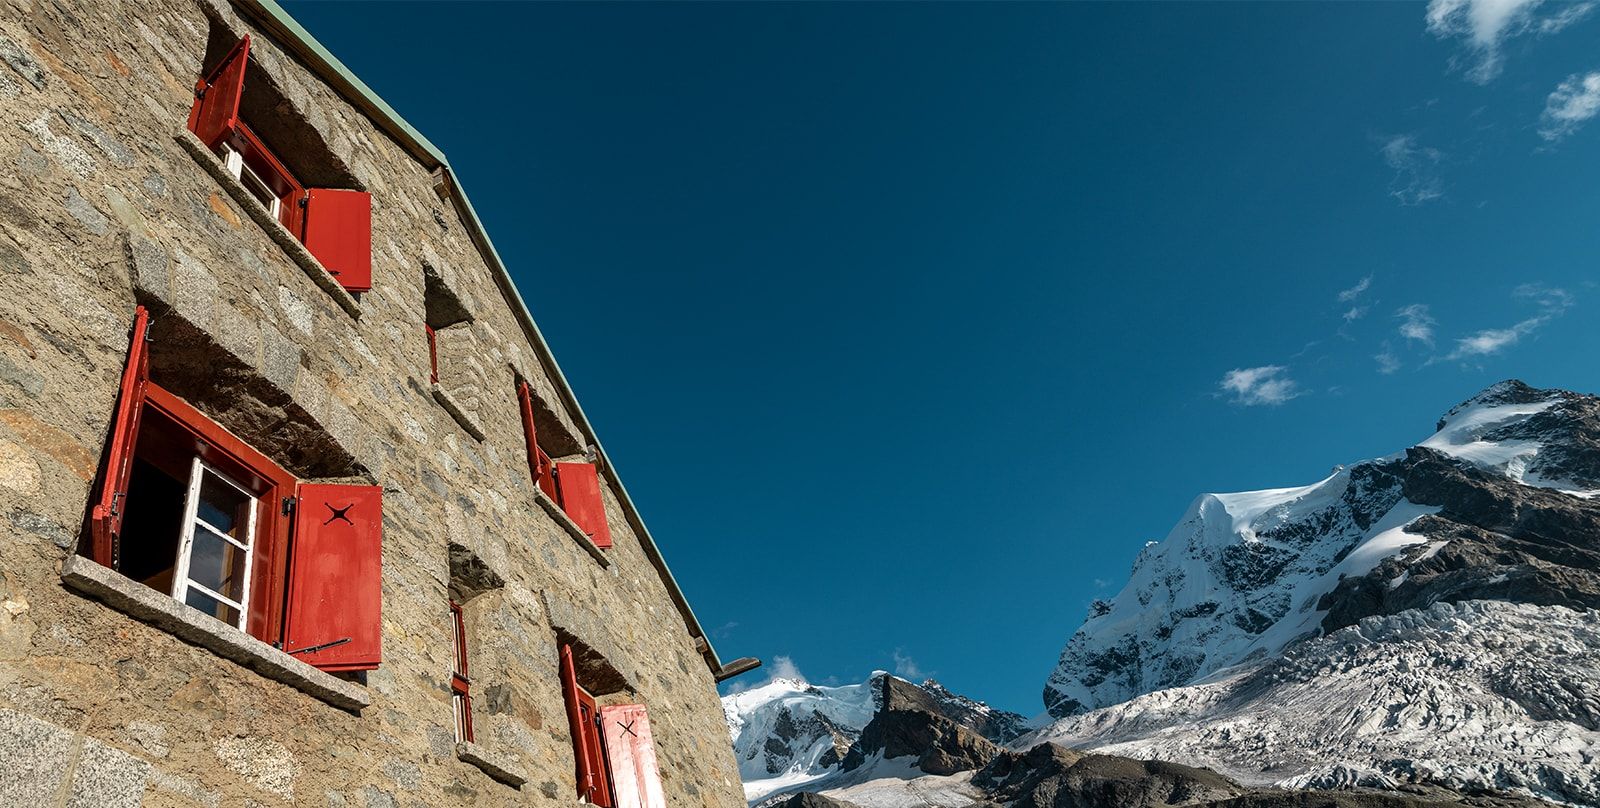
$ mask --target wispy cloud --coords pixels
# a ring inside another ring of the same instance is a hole
[[[1445,154],[1436,148],[1419,145],[1414,135],[1402,134],[1381,138],[1379,150],[1384,162],[1394,173],[1389,186],[1389,193],[1404,206],[1416,206],[1443,199],[1443,182],[1437,169]]]
[[[1349,288],[1339,292],[1337,296],[1338,301],[1345,303],[1353,302],[1364,294],[1370,287],[1373,280],[1373,276],[1369,274],[1359,280],[1356,284]]]
[[[1372,358],[1377,362],[1379,374],[1392,375],[1402,368],[1402,363],[1396,355],[1388,342],[1384,342],[1381,351]]]
[[[1585,75],[1573,74],[1561,83],[1549,95],[1542,115],[1539,133],[1546,141],[1555,142],[1567,137],[1600,112],[1600,70]]]
[[[729,621],[711,631],[713,638],[721,639],[725,639],[741,624],[736,621]]]
[[[765,678],[758,680],[741,680],[733,683],[726,692],[731,695],[747,691],[770,684],[778,679],[784,679],[809,683],[809,681],[796,665],[790,656],[782,655],[777,655],[763,668],[766,672]]]
[[[770,678],[775,679],[779,678],[806,681],[804,674],[803,675],[790,656],[779,655],[774,657],[768,669]]]
[[[1429,307],[1425,304],[1413,304],[1402,307],[1394,315],[1402,321],[1398,331],[1409,342],[1418,342],[1430,346],[1434,345],[1434,327],[1437,321],[1431,316]]]
[[[1539,284],[1524,284],[1513,291],[1513,297],[1533,302],[1538,308],[1538,313],[1507,328],[1486,329],[1456,340],[1456,347],[1451,353],[1443,357],[1443,361],[1467,360],[1497,354],[1535,332],[1552,320],[1560,316],[1573,305],[1573,296],[1564,289],[1549,287]]]
[[[1294,380],[1288,377],[1286,366],[1274,365],[1249,368],[1236,368],[1226,373],[1220,383],[1221,389],[1232,396],[1233,403],[1249,406],[1273,406],[1280,405],[1302,394],[1302,390]]]
[[[925,673],[910,655],[903,653],[902,649],[896,648],[893,653],[894,673],[909,680],[924,679]]]
[[[1465,66],[1468,79],[1481,84],[1487,83],[1499,75],[1503,67],[1503,45],[1508,39],[1529,33],[1540,36],[1557,33],[1588,15],[1595,6],[1593,0],[1548,4],[1543,0],[1431,0],[1426,11],[1427,29],[1439,39],[1461,39],[1467,51],[1465,60],[1452,59],[1452,66]],[[1540,13],[1543,8],[1554,8],[1551,13]]]
[[[1365,316],[1372,306],[1368,305],[1366,306],[1354,306],[1344,312],[1341,316],[1345,322],[1352,322]]]

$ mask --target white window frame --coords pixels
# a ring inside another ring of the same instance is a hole
[[[254,198],[258,199],[275,219],[280,218],[281,200],[255,171],[244,163],[242,154],[225,141],[222,145],[224,164],[230,174],[241,182]]]
[[[192,588],[217,601],[236,609],[238,617],[235,627],[244,630],[247,624],[254,541],[256,531],[259,500],[252,492],[203,461],[200,457],[194,457],[184,508],[184,520],[174,575],[172,596],[181,603],[187,604],[187,595]],[[244,553],[240,600],[236,601],[189,579],[195,530],[208,529],[211,534],[232,545]],[[198,507],[202,478],[208,474],[245,495],[249,503],[243,542],[224,533],[198,517]]]

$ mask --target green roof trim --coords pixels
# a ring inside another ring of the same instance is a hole
[[[595,445],[601,461],[601,468],[613,485],[635,531],[641,538],[646,555],[658,570],[693,639],[704,646],[702,654],[718,682],[724,678],[724,668],[610,460],[576,398],[560,367],[444,154],[335,57],[274,0],[231,0],[247,17],[303,61],[314,72],[410,152],[424,167],[441,172],[451,201],[462,220],[468,225],[471,237],[485,261],[495,271],[496,279],[539,357],[552,374],[556,386],[587,438]],[[727,671],[729,677],[751,668]]]

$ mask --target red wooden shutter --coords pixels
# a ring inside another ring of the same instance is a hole
[[[647,712],[643,705],[619,705],[600,708],[601,723],[612,782],[615,792],[615,808],[667,808],[660,779]]]
[[[362,191],[314,188],[307,191],[305,199],[303,243],[307,249],[349,292],[367,292],[372,288],[371,195]]]
[[[136,308],[128,357],[122,376],[107,447],[107,462],[97,501],[91,512],[91,552],[94,560],[104,566],[114,568],[118,559],[117,546],[126,507],[125,502],[149,374],[147,340],[148,312],[142,305]]]
[[[599,548],[611,548],[612,541],[595,465],[590,463],[566,462],[556,464],[556,473],[560,481],[561,504],[563,509]]]
[[[250,39],[247,34],[214,69],[197,84],[196,92],[197,98],[191,110],[189,127],[209,148],[216,149],[222,140],[235,128],[239,121],[239,110],[248,59]]]
[[[603,750],[598,734],[594,699],[577,682],[571,645],[562,645],[560,652],[560,675],[574,747],[578,796],[597,806],[612,807],[612,803]]]
[[[435,331],[432,327],[425,324],[425,331],[427,338],[430,356],[430,381],[436,384],[439,380],[436,337]]]
[[[552,463],[549,457],[538,445],[536,428],[533,417],[531,386],[524,380],[518,384],[519,403],[524,427],[529,466],[533,481],[551,500],[559,503],[560,497]]]
[[[381,659],[381,487],[319,484],[300,484],[297,495],[284,650],[321,669],[333,672],[377,669]]]

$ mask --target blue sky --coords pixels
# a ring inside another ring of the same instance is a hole
[[[1443,410],[1500,378],[1600,392],[1600,288],[1600,9],[1574,4],[1437,0],[1433,3],[829,4],[288,3],[300,21],[449,156],[721,656],[783,660],[815,682],[858,680],[876,668],[937,677],[953,688],[1030,715],[1040,712],[1042,683],[1091,599],[1118,590],[1141,543],[1164,536],[1197,493],[1307,484],[1338,464],[1392,452],[1426,437]]]

